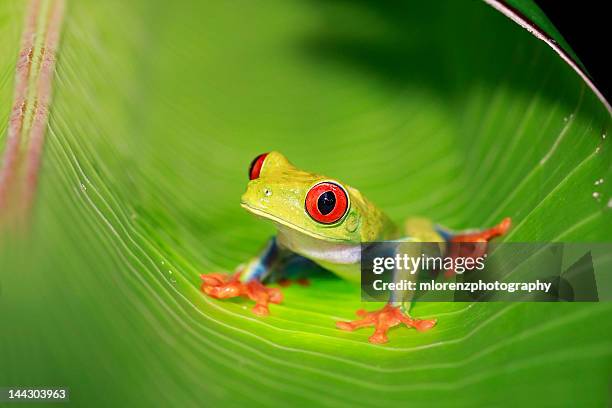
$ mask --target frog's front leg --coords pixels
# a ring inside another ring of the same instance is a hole
[[[262,252],[246,264],[239,266],[234,274],[226,274],[214,273],[201,275],[202,281],[201,289],[205,294],[218,299],[226,299],[240,296],[249,298],[255,302],[253,312],[261,317],[269,314],[269,303],[279,304],[284,299],[280,289],[267,287],[262,283],[280,264],[284,254],[273,237]]]
[[[362,309],[358,310],[356,315],[362,318],[360,319],[348,322],[337,322],[336,325],[339,329],[351,331],[363,327],[374,326],[374,333],[369,339],[370,343],[384,343],[388,342],[387,333],[389,329],[402,323],[409,327],[412,327],[422,332],[430,329],[435,326],[437,321],[434,319],[416,319],[409,315],[413,292],[392,292],[389,301],[382,309],[372,312],[368,312]],[[415,257],[420,256],[421,252],[420,240],[413,237],[406,237],[394,247],[393,251],[385,255],[393,257],[398,254],[409,254]],[[416,281],[417,275],[405,270],[394,269],[393,274],[393,282],[406,281]],[[431,235],[428,239],[432,241],[439,241],[438,237]]]
[[[392,292],[388,303],[380,310],[370,312],[360,309],[355,313],[362,318],[357,320],[348,322],[341,321],[336,324],[339,329],[351,331],[363,327],[374,326],[374,334],[368,339],[372,343],[384,343],[388,342],[387,333],[389,329],[402,323],[409,327],[412,327],[422,332],[426,331],[435,326],[437,321],[434,319],[416,319],[409,315],[413,292],[404,292],[402,293]],[[403,247],[402,244],[394,250],[394,254],[401,253],[412,253],[412,256],[417,256],[421,253],[420,244],[416,241],[410,240],[407,246]],[[417,275],[405,270],[401,270],[395,269],[393,273],[393,282],[406,281],[416,281]]]

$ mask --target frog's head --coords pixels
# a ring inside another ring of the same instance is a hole
[[[287,228],[321,240],[340,242],[355,242],[372,241],[380,237],[387,226],[385,217],[378,209],[363,197],[359,191],[337,180],[321,175],[302,171],[295,167],[279,152],[270,152],[256,157],[251,164],[249,171],[249,180],[246,191],[241,198],[241,205],[251,213],[270,220],[283,228]]]

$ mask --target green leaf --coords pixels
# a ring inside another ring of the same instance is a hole
[[[572,69],[548,46],[483,2],[442,2],[277,0],[236,2],[80,0],[67,2],[44,154],[30,233],[22,238],[10,233],[0,237],[0,385],[70,387],[70,401],[78,406],[213,406],[222,405],[376,406],[395,403],[414,406],[603,405],[609,402],[612,356],[611,304],[417,303],[415,315],[438,317],[439,325],[425,334],[399,327],[390,331],[388,345],[368,344],[369,329],[343,333],[333,326],[337,319],[350,319],[361,305],[359,288],[330,276],[315,276],[309,288],[294,285],[285,290],[285,300],[264,319],[251,314],[248,302],[212,300],[199,292],[199,273],[231,270],[258,250],[274,229],[244,212],[238,205],[252,157],[275,148],[298,166],[338,178],[359,189],[398,222],[417,213],[457,229],[490,225],[508,215],[515,221],[507,241],[611,242],[611,180],[610,113]],[[12,0],[0,3],[0,137],[3,143],[12,102],[12,83],[25,9],[24,1]],[[522,2],[536,22],[540,13],[531,2]]]

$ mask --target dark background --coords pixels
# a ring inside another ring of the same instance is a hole
[[[609,76],[610,68],[608,62],[610,55],[610,35],[609,14],[607,10],[608,2],[600,1],[567,2],[558,0],[534,0],[554,24],[578,56],[586,68],[596,86],[602,91],[608,101],[612,99],[612,89]]]

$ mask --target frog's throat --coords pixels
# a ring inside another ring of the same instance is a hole
[[[311,237],[322,240],[332,242],[352,242],[351,240],[335,238],[331,238],[305,229],[297,225],[280,218],[262,210],[254,207],[250,205],[243,201],[239,204],[248,211],[258,216],[265,218],[282,225],[286,226]]]

